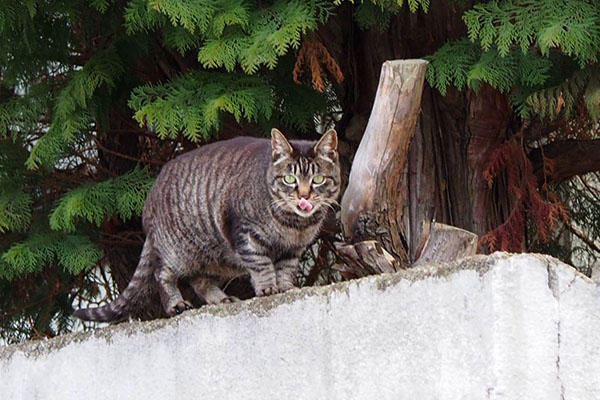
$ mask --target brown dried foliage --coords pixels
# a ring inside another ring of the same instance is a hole
[[[584,103],[582,102],[577,107],[576,115],[571,118],[559,118],[553,125],[554,129],[548,136],[548,141],[551,142],[557,140],[573,139],[576,140],[587,140],[600,138],[600,126],[597,121],[591,118]]]
[[[548,188],[546,184],[539,188],[531,162],[527,157],[520,142],[514,140],[510,140],[497,149],[492,155],[490,164],[483,175],[491,189],[494,179],[504,172],[507,178],[507,187],[513,198],[514,206],[507,220],[500,226],[484,235],[478,244],[491,252],[496,250],[518,252],[523,250],[525,225],[528,214],[532,219],[542,240],[548,241],[552,232],[556,229],[559,219],[568,223],[568,212],[566,208]],[[549,162],[547,168],[553,167]],[[545,194],[546,200],[541,194]]]
[[[303,72],[303,66],[307,63],[311,71],[312,81],[315,88],[320,92],[325,91],[324,68],[328,71],[330,76],[338,83],[342,82],[344,77],[339,65],[333,56],[329,52],[322,42],[318,39],[317,35],[313,33],[309,33],[304,40],[298,55],[293,72],[293,78],[296,83],[300,85],[300,77]]]

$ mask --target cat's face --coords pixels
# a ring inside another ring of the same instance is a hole
[[[293,212],[302,217],[308,217],[320,210],[330,207],[336,202],[340,189],[340,171],[337,150],[337,133],[333,130],[328,131],[316,144],[305,142],[295,142],[291,145],[278,130],[272,129],[272,158],[269,173],[270,191],[274,200],[275,210],[280,209]]]

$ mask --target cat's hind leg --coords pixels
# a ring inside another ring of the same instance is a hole
[[[163,266],[156,270],[154,274],[158,287],[162,306],[169,317],[179,314],[184,311],[193,308],[191,303],[183,299],[182,295],[177,285],[179,276],[173,272],[170,268]]]
[[[222,290],[213,278],[201,276],[189,281],[190,284],[197,296],[203,299],[208,304],[229,303],[240,300],[233,296],[229,296]]]

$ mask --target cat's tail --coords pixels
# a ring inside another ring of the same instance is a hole
[[[131,311],[140,305],[146,298],[151,287],[151,282],[153,271],[153,267],[156,257],[152,237],[148,235],[144,244],[140,257],[140,261],[130,282],[123,292],[119,295],[117,299],[110,303],[100,307],[92,308],[79,309],[74,312],[74,316],[82,320],[89,321],[110,322],[119,321],[127,318]]]

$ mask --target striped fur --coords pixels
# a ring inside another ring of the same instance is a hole
[[[210,304],[232,301],[221,289],[224,283],[237,276],[248,274],[258,297],[288,290],[293,287],[301,255],[314,240],[328,211],[336,201],[340,188],[340,173],[337,151],[337,136],[333,130],[326,133],[318,143],[303,141],[288,141],[274,128],[271,140],[243,137],[207,145],[178,157],[164,166],[145,204],[143,221],[146,238],[139,265],[129,285],[115,301],[103,307],[77,310],[74,315],[84,320],[105,321],[121,320],[142,304],[151,289],[157,286],[165,312],[171,317],[191,307],[183,298],[177,286],[179,279],[187,280],[197,295]],[[298,205],[302,196],[314,206],[308,212]],[[294,175],[297,181],[293,184],[284,182],[285,175]],[[317,174],[326,178],[319,185],[312,180]]]
[[[144,299],[148,297],[147,290],[151,288],[146,283],[153,278],[153,266],[156,262],[152,238],[149,234],[145,241],[138,266],[129,284],[116,300],[109,304],[101,307],[88,309],[80,309],[75,311],[74,316],[83,320],[92,321],[120,321],[127,317],[129,311],[133,309],[137,306],[141,306]]]

